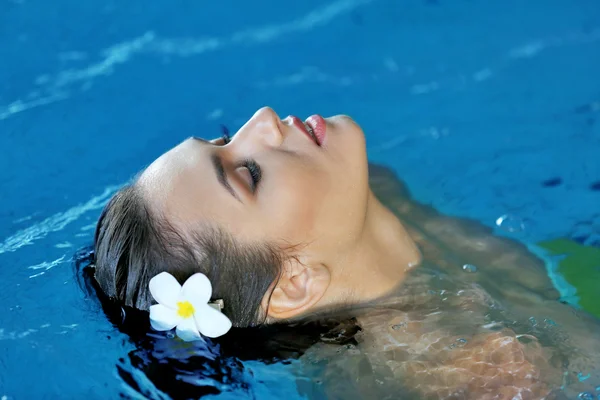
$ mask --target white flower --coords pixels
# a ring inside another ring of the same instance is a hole
[[[232,325],[231,321],[225,315],[208,304],[212,294],[212,287],[208,278],[203,274],[197,273],[188,278],[182,287],[174,277],[166,272],[162,272],[150,279],[149,288],[152,296],[159,303],[150,307],[150,321],[153,328],[159,331],[167,331],[176,327],[176,334],[185,341],[201,340],[202,335],[213,338],[221,336],[228,332]]]

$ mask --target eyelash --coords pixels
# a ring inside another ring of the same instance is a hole
[[[231,142],[231,140],[228,128],[226,126],[222,125],[221,124],[222,134],[222,139],[221,137],[224,146]]]
[[[251,177],[252,181],[252,192],[255,192],[257,187],[260,182],[262,175],[262,171],[259,165],[253,160],[248,159],[243,161],[239,166],[247,169]],[[222,124],[221,128],[223,133],[221,139],[224,146],[231,142],[228,128]]]
[[[252,192],[255,192],[261,180],[262,172],[260,167],[255,161],[247,159],[249,160],[245,160],[241,163],[241,167],[247,168],[252,180]]]

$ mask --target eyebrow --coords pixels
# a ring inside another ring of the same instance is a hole
[[[211,162],[215,171],[218,180],[221,185],[236,199],[241,202],[240,198],[238,196],[230,184],[227,178],[223,165],[221,158],[215,154],[211,154]]]
[[[229,182],[223,165],[222,160],[218,155],[213,153],[210,157],[212,165],[218,180],[221,185],[236,199],[241,202],[241,200]],[[210,141],[198,137],[192,136],[193,139],[198,141],[204,144],[213,145]]]

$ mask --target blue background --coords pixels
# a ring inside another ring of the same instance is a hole
[[[527,243],[567,236],[589,245],[600,245],[600,171],[600,3],[595,0],[442,0],[234,1],[206,2],[187,0],[128,1],[0,0],[0,398],[108,398],[123,390],[114,364],[132,348],[91,305],[86,304],[74,280],[71,259],[76,250],[91,243],[94,223],[102,207],[115,189],[164,151],[190,135],[217,137],[222,123],[234,131],[262,105],[271,105],[281,116],[344,113],[353,116],[366,130],[370,160],[392,167],[406,181],[416,198],[449,214],[473,218]],[[293,391],[294,381],[282,365],[266,367],[255,362],[246,366],[255,373],[248,396],[278,396],[272,380]],[[506,215],[499,227],[495,220]]]

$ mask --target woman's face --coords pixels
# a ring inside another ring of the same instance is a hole
[[[152,206],[165,215],[169,221],[187,232],[199,229],[204,222],[216,223],[242,242],[271,242],[285,247],[300,245],[303,253],[316,261],[326,264],[332,262],[347,248],[351,249],[360,237],[364,224],[369,194],[367,163],[364,134],[359,126],[347,116],[337,116],[325,119],[325,125],[316,129],[317,138],[304,128],[302,122],[292,117],[281,120],[272,109],[266,107],[261,109],[237,132],[229,143],[225,144],[223,138],[208,142],[200,139],[190,138],[159,157],[143,173],[138,182]]]

